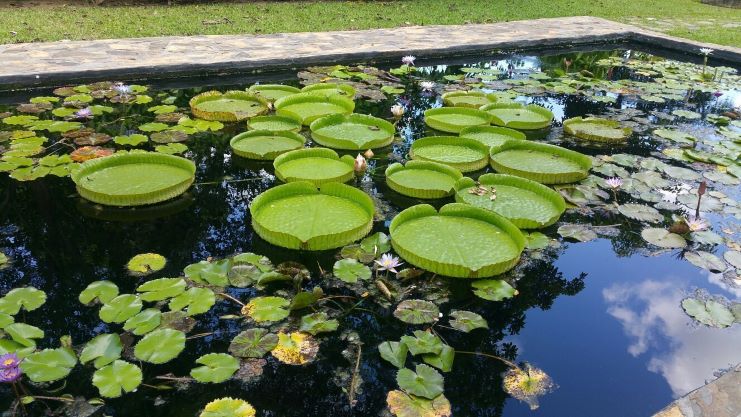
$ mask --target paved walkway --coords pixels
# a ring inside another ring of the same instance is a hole
[[[652,417],[741,417],[741,364],[736,366],[720,377],[677,400]]]
[[[418,26],[376,30],[260,35],[227,35],[145,38],[86,41],[69,41],[0,45],[0,89],[24,86],[45,85],[83,80],[142,77],[162,77],[192,74],[235,72],[255,69],[276,70],[305,65],[399,57],[408,53],[427,58],[449,54],[480,53],[497,49],[549,47],[610,41],[648,42],[679,51],[691,51],[701,47],[710,47],[716,50],[713,57],[741,63],[741,49],[693,42],[598,18],[582,16],[459,26]]]

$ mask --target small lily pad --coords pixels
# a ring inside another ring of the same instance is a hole
[[[197,358],[195,363],[203,365],[192,369],[189,375],[199,382],[204,383],[219,383],[228,380],[239,368],[239,361],[231,355],[220,353],[210,353]]]
[[[155,364],[160,364],[165,363],[173,359],[179,355],[185,347],[186,336],[183,332],[171,329],[159,329],[145,335],[134,347],[134,354],[137,359]]]
[[[482,328],[488,328],[488,325],[485,319],[480,315],[469,311],[459,310],[454,310],[449,314],[453,319],[449,321],[452,328],[467,333],[475,329]]]
[[[278,343],[278,336],[273,333],[268,333],[268,330],[261,328],[255,328],[243,331],[233,338],[229,346],[229,352],[238,357],[253,358],[258,358],[262,357],[276,347]]]
[[[716,301],[712,300],[705,301],[694,298],[687,298],[682,301],[682,306],[686,313],[701,323],[709,326],[722,328],[731,326],[736,318],[728,307]]]
[[[336,262],[333,267],[333,272],[336,277],[345,282],[350,283],[356,283],[358,279],[365,280],[370,279],[372,274],[370,268],[354,259],[343,259]]]
[[[430,399],[433,399],[443,393],[443,376],[433,368],[427,365],[421,364],[415,367],[416,372],[406,368],[402,369],[397,372],[397,382],[400,388],[413,395]]]
[[[437,306],[429,301],[419,300],[403,300],[397,307],[394,312],[394,316],[405,323],[416,324],[433,323],[438,320],[440,312]]]
[[[490,280],[479,280],[472,283],[472,286],[474,294],[483,299],[491,301],[499,301],[513,297],[518,294],[518,291],[505,281],[501,280],[492,279]]]
[[[96,371],[93,375],[92,381],[93,385],[97,387],[101,396],[108,398],[118,398],[124,393],[128,393],[133,391],[141,384],[143,376],[140,368],[133,364],[120,360],[116,360],[111,364],[103,368]]]

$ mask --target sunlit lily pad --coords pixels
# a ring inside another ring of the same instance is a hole
[[[120,338],[118,334],[101,334],[92,339],[86,344],[85,348],[81,351],[79,361],[84,364],[93,360],[95,368],[99,369],[107,365],[120,358],[123,347]]]
[[[451,136],[433,136],[416,140],[412,144],[410,154],[414,160],[418,160],[441,163],[452,167],[464,173],[478,170],[483,168],[487,165],[489,157],[488,152],[488,147],[473,139],[463,138]]]
[[[211,262],[207,261],[202,261],[186,266],[183,271],[186,277],[195,282],[202,284],[208,284],[218,286],[225,286],[229,284],[228,277],[227,275],[232,265],[232,261],[229,259],[220,260]]]
[[[126,320],[123,328],[135,335],[143,335],[155,329],[160,325],[162,313],[157,308],[149,308],[142,311]]]
[[[329,115],[313,121],[310,126],[313,140],[320,145],[336,149],[351,150],[363,150],[388,146],[393,140],[396,128],[389,122],[379,118],[367,115],[353,113],[348,115],[340,114]]]
[[[72,350],[67,348],[59,348],[55,349],[47,349],[36,352],[29,355],[21,362],[20,367],[24,374],[33,382],[47,382],[56,381],[65,378],[71,371],[77,363],[77,358]]]
[[[453,319],[449,321],[452,328],[466,333],[479,328],[488,328],[488,324],[484,318],[480,315],[469,311],[459,310],[453,310],[450,315]]]
[[[243,331],[233,338],[229,346],[229,352],[238,357],[254,358],[258,358],[262,357],[276,347],[278,343],[278,336],[273,333],[268,333],[267,329],[255,328]]]
[[[486,112],[491,115],[491,123],[495,125],[522,130],[531,130],[542,129],[550,126],[554,116],[552,112],[545,108],[534,104],[527,105],[523,105],[519,103],[495,103],[483,106],[479,109]]]
[[[305,137],[297,133],[289,131],[279,131],[273,132],[265,130],[253,130],[239,134],[231,139],[230,145],[234,153],[238,155],[246,158],[262,160],[273,160],[278,156],[292,150],[303,148],[305,141]]]
[[[88,305],[97,300],[100,304],[105,304],[114,298],[119,295],[119,290],[115,283],[105,280],[100,281],[96,281],[89,284],[80,294],[78,298],[81,303]]]
[[[366,280],[371,278],[372,273],[369,267],[361,263],[354,259],[343,259],[336,262],[333,267],[333,272],[336,277],[345,282],[351,283],[355,283],[359,280]]]
[[[734,322],[735,318],[731,310],[723,304],[717,301],[711,300],[706,301],[694,298],[687,298],[682,301],[682,306],[686,313],[701,323],[709,326],[722,328],[731,326]]]
[[[483,299],[491,301],[499,301],[513,297],[518,294],[518,291],[507,282],[502,280],[489,279],[491,280],[479,280],[472,283],[472,286],[474,294]]]
[[[590,158],[580,153],[553,145],[524,141],[508,141],[497,147],[491,147],[491,165],[499,173],[515,175],[544,184],[558,184],[575,182],[586,178],[592,165]]]
[[[320,333],[331,332],[335,331],[339,326],[338,320],[329,318],[326,312],[319,312],[312,314],[306,315],[301,318],[301,325],[299,329],[302,332],[308,333],[312,335],[316,335]]]
[[[170,310],[175,311],[179,311],[185,309],[186,313],[191,316],[208,312],[215,303],[215,294],[211,289],[194,287],[184,292],[181,293],[170,300],[169,305]]]
[[[418,324],[433,323],[437,321],[440,313],[438,308],[434,303],[423,300],[403,300],[396,308],[394,312],[394,316],[405,323],[414,324]]]
[[[567,225],[560,226],[557,231],[559,235],[565,238],[573,239],[581,242],[585,242],[593,240],[597,238],[596,233],[590,228],[584,225],[576,224],[565,224]]]
[[[416,372],[406,368],[400,369],[397,373],[396,379],[399,386],[406,392],[413,395],[430,399],[434,399],[443,393],[443,376],[433,368],[424,364],[416,365]]]
[[[160,364],[165,363],[173,359],[179,355],[185,347],[186,334],[178,330],[168,329],[159,329],[149,333],[140,340],[134,347],[134,354],[137,359],[155,364]]]
[[[473,139],[478,141],[489,147],[498,146],[509,140],[522,140],[526,139],[526,135],[522,132],[513,129],[497,126],[473,126],[461,130],[459,134],[462,137]]]
[[[157,301],[161,301],[178,296],[185,291],[186,283],[184,279],[180,278],[162,278],[148,281],[137,287],[137,292],[139,292],[142,300],[152,302]]]
[[[319,346],[312,336],[306,333],[298,332],[294,332],[289,334],[283,333],[278,334],[279,340],[277,345],[271,352],[275,358],[284,363],[292,365],[302,365],[314,360],[319,350]]]
[[[209,402],[205,407],[204,411],[200,413],[199,417],[255,417],[256,411],[249,403],[243,400],[226,397]]]
[[[401,341],[413,355],[426,354],[439,354],[442,350],[443,344],[440,338],[432,333],[426,331],[418,330],[414,332],[414,336],[402,336]]]
[[[564,120],[563,125],[564,132],[581,139],[598,142],[614,143],[625,141],[632,133],[632,129],[628,128],[621,128],[619,122],[607,119],[588,117],[586,118],[578,117]]]
[[[228,380],[239,368],[239,361],[231,355],[220,353],[211,353],[199,357],[195,362],[202,365],[191,370],[190,375],[199,382],[204,383],[219,383]]]
[[[250,302],[243,307],[242,313],[248,316],[257,322],[269,322],[282,320],[288,316],[289,312],[286,308],[289,304],[289,300],[281,297],[269,296],[257,297],[251,299]]]
[[[37,327],[24,323],[14,323],[4,326],[3,331],[15,342],[26,347],[36,347],[36,339],[40,339],[44,337],[44,331]]]
[[[691,263],[696,266],[716,273],[724,271],[727,268],[725,262],[713,254],[705,251],[698,251],[694,252],[688,252],[684,254],[684,258]]]
[[[256,84],[249,87],[248,91],[261,97],[271,102],[272,102],[283,97],[298,93],[301,91],[299,88],[291,86],[279,84]]]
[[[462,179],[462,174],[456,168],[440,163],[412,160],[403,165],[396,163],[391,164],[385,171],[386,181],[387,185],[393,190],[403,195],[417,198],[428,199],[433,199],[442,198],[451,195],[454,191],[454,186],[457,180]]]
[[[303,125],[308,126],[314,121],[322,117],[334,114],[348,114],[352,113],[355,107],[355,103],[350,98],[339,95],[333,95],[328,97],[315,93],[307,92],[292,95],[278,99],[275,103],[275,108],[278,115],[291,117],[297,120],[300,120]]]
[[[136,255],[130,259],[126,266],[129,271],[137,274],[146,275],[163,269],[166,263],[166,259],[161,255],[154,253],[145,253]]]
[[[28,311],[32,311],[44,304],[47,298],[46,293],[34,287],[24,287],[20,288],[15,288],[11,290],[0,299],[0,313],[12,315],[18,314],[21,309]]]
[[[331,182],[346,182],[354,178],[354,159],[348,155],[341,157],[333,150],[324,148],[307,148],[287,152],[275,158],[274,165],[276,176],[284,182],[308,181],[318,185]]]
[[[143,376],[140,368],[133,364],[120,360],[116,360],[111,364],[103,368],[96,371],[93,375],[92,381],[93,385],[97,387],[101,396],[108,398],[118,398],[124,393],[132,392],[141,384]]]
[[[490,124],[491,118],[489,114],[483,111],[476,109],[461,107],[442,107],[429,109],[425,111],[425,123],[432,128],[443,132],[458,133],[465,128],[473,126],[484,126]]]
[[[215,121],[222,121],[226,122],[237,121],[262,114],[268,111],[268,101],[261,97],[244,91],[228,91],[223,94],[217,91],[209,91],[193,97],[189,102],[193,115],[204,120]]]
[[[348,84],[330,83],[316,83],[304,86],[301,91],[320,95],[328,97],[337,95],[352,98],[354,97],[356,93],[355,88]]]
[[[396,390],[388,392],[387,399],[387,404],[392,414],[397,417],[449,417],[452,415],[450,403],[444,395],[440,395],[432,400],[408,394],[402,391]]]
[[[471,91],[453,91],[442,94],[442,98],[445,106],[456,107],[465,107],[477,109],[482,106],[496,102],[497,100],[496,96],[490,95],[480,91],[473,90]]]
[[[672,233],[667,230],[659,228],[646,228],[641,231],[641,237],[646,241],[654,245],[664,248],[684,248],[687,244],[686,240],[680,235]]]
[[[99,313],[100,319],[107,323],[122,323],[131,317],[139,313],[142,307],[142,301],[138,296],[131,294],[122,294],[112,299],[101,307]]]
[[[268,115],[266,116],[257,116],[249,119],[247,125],[248,129],[253,130],[259,130],[275,132],[282,131],[300,132],[302,126],[300,121],[288,116]]]

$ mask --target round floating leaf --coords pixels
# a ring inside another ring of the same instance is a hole
[[[229,143],[234,153],[242,157],[259,160],[273,160],[278,156],[289,151],[300,149],[304,147],[305,137],[297,133],[290,131],[251,130],[233,137]]]
[[[158,364],[166,363],[179,355],[185,347],[186,336],[183,332],[171,329],[159,329],[145,335],[134,347],[134,354],[137,359],[147,362]]]
[[[138,287],[137,286],[137,291],[141,293],[140,296],[142,300],[151,302],[156,301],[160,301],[175,297],[181,294],[186,289],[186,283],[184,279],[180,278],[161,278],[146,282]]]
[[[437,306],[429,301],[419,300],[404,300],[398,305],[393,314],[397,318],[405,323],[416,324],[433,323],[438,320],[440,312]]]
[[[22,309],[26,311],[32,311],[44,304],[47,298],[46,293],[34,287],[24,287],[10,290],[7,294],[0,299],[0,313],[15,315]]]
[[[597,238],[597,236],[595,232],[589,228],[583,225],[575,224],[568,224],[559,227],[557,231],[559,235],[565,238],[568,238],[584,242],[590,241]]]
[[[202,284],[208,284],[218,286],[225,286],[229,284],[227,273],[231,270],[232,262],[230,259],[225,259],[213,262],[203,261],[189,265],[183,270],[186,277],[195,282]]]
[[[154,143],[163,144],[172,144],[181,142],[185,142],[189,137],[187,133],[177,130],[166,130],[151,134],[151,139]]]
[[[10,337],[14,342],[26,347],[33,347],[37,345],[34,339],[40,339],[44,337],[44,331],[34,326],[23,323],[13,323],[4,327],[3,329]]]
[[[198,417],[255,417],[256,413],[255,409],[250,404],[243,400],[226,397],[209,402],[205,407],[204,411]]]
[[[138,127],[139,130],[145,132],[159,132],[170,128],[170,125],[163,123],[155,122],[151,122],[149,123],[143,124],[139,126]]]
[[[13,316],[5,313],[0,313],[0,329],[1,329],[13,323],[14,323],[15,320]],[[1,352],[0,355],[2,354]]]
[[[300,331],[314,335],[326,332],[331,332],[337,330],[339,323],[336,319],[329,319],[328,315],[324,312],[319,312],[312,314],[303,316],[301,319]]]
[[[55,349],[47,349],[36,352],[29,355],[21,362],[20,367],[24,374],[33,382],[47,382],[56,381],[66,377],[71,371],[77,363],[77,358],[72,350],[67,348],[59,348]]]
[[[652,132],[657,136],[676,142],[691,145],[693,145],[696,140],[696,138],[691,135],[677,130],[667,129],[657,129]]]
[[[363,150],[388,146],[393,140],[396,130],[394,125],[382,119],[367,115],[354,113],[349,115],[337,114],[320,118],[311,123],[310,127],[313,140],[320,145],[336,149],[351,150]]]
[[[123,326],[124,330],[129,331],[136,335],[143,335],[150,332],[160,326],[162,313],[156,308],[144,309],[136,315],[128,319]]]
[[[249,87],[248,91],[261,97],[271,102],[286,96],[292,95],[301,92],[299,88],[291,86],[278,84],[256,84]]]
[[[161,314],[159,329],[171,329],[185,332],[189,332],[196,326],[196,320],[189,316],[184,311],[169,311]]]
[[[324,294],[323,290],[319,287],[314,287],[312,291],[302,291],[297,293],[295,297],[291,301],[289,308],[291,310],[299,310],[310,306],[318,301]]]
[[[220,353],[211,353],[202,356],[196,359],[196,363],[204,366],[193,368],[190,373],[191,377],[202,383],[220,383],[230,379],[235,372],[240,368],[239,361],[231,355]]]
[[[559,184],[579,181],[587,177],[592,164],[590,158],[583,154],[553,145],[524,141],[508,141],[499,146],[491,148],[491,166],[499,173],[514,175],[535,181],[544,184]]]
[[[146,135],[140,134],[134,134],[126,136],[118,136],[114,137],[113,141],[118,145],[125,146],[125,145],[132,146],[137,146],[141,144],[145,143],[150,139]]]
[[[302,88],[302,92],[309,92],[327,97],[337,95],[353,98],[356,92],[354,88],[349,84],[327,83],[317,83],[308,85]]]
[[[456,184],[456,201],[468,204],[498,213],[506,218],[516,226],[522,229],[542,228],[557,222],[566,207],[563,197],[552,189],[536,182],[527,179],[504,174],[485,174],[480,177],[477,184],[470,178],[461,179]]]
[[[716,301],[712,300],[705,301],[693,298],[687,298],[682,301],[682,306],[686,313],[701,323],[709,326],[722,328],[731,326],[736,318],[728,307]]]
[[[453,310],[449,315],[454,318],[450,321],[450,325],[455,329],[467,333],[475,329],[482,328],[488,328],[488,324],[484,318],[480,315],[469,311],[459,310]]]
[[[730,250],[725,252],[723,256],[726,261],[735,268],[741,270],[741,252],[733,250]]]
[[[109,302],[119,294],[119,290],[115,283],[105,280],[100,281],[96,281],[89,284],[80,294],[78,298],[81,303],[88,305],[96,300],[102,304]]]
[[[353,187],[337,183],[325,183],[318,189],[309,182],[296,182],[275,187],[264,192],[254,199],[250,207],[253,227],[259,236],[275,245],[293,249],[319,250],[337,248],[353,242],[368,234],[372,226],[375,205],[367,194]]]
[[[122,323],[140,312],[142,307],[142,301],[138,296],[131,294],[123,294],[114,298],[102,306],[99,313],[99,317],[106,323]]]
[[[395,366],[400,369],[404,367],[408,351],[406,344],[392,341],[387,341],[380,344],[378,348],[381,357]]]
[[[276,132],[283,131],[299,132],[302,127],[300,120],[297,120],[291,117],[285,116],[270,115],[266,116],[258,116],[249,119],[247,126],[248,130],[256,130]]]
[[[691,111],[682,109],[679,109],[672,111],[672,114],[676,116],[688,119],[699,119],[701,116],[701,114]]]
[[[391,250],[391,246],[389,237],[385,234],[381,232],[376,233],[366,237],[361,241],[360,246],[364,251],[371,253],[378,256]]]
[[[253,358],[260,358],[275,348],[278,343],[278,338],[277,334],[269,333],[266,329],[258,328],[249,329],[238,334],[231,342],[229,348],[229,352],[238,357]]]
[[[301,365],[312,361],[317,355],[319,348],[318,344],[311,335],[300,332],[294,332],[289,334],[281,333],[278,334],[279,340],[277,345],[271,352],[275,358],[284,363],[292,365]]]
[[[478,109],[482,106],[496,102],[497,100],[496,96],[487,94],[482,91],[471,90],[473,91],[453,91],[445,93],[442,96],[443,101],[445,106],[454,107],[464,107]]]
[[[141,384],[143,376],[140,368],[133,364],[120,360],[116,360],[111,364],[103,368],[96,371],[93,375],[92,381],[93,385],[97,387],[101,396],[108,398],[119,398],[124,392],[128,393],[133,391]]]
[[[503,390],[513,397],[528,404],[532,410],[538,409],[538,397],[539,397],[553,390],[555,386],[550,377],[546,373],[539,369],[526,364],[523,369],[517,368],[511,368],[503,375]]]
[[[118,334],[101,334],[90,340],[80,354],[79,360],[82,364],[86,364],[87,362],[94,361],[95,368],[99,369],[107,365],[120,358],[123,347],[120,338]]]
[[[453,364],[455,355],[455,349],[447,345],[443,345],[442,351],[438,354],[429,354],[423,355],[424,362],[439,369],[443,372],[451,372]]]
[[[385,170],[386,182],[389,187],[400,194],[416,198],[429,199],[433,199],[442,198],[451,195],[454,191],[455,182],[463,176],[458,169],[439,163],[413,160],[407,162],[405,166],[398,163],[392,164]]]
[[[250,302],[243,307],[242,313],[250,317],[257,322],[269,322],[282,320],[288,316],[289,312],[286,308],[291,303],[286,299],[281,297],[269,296],[264,297],[256,297],[251,299]]]
[[[684,248],[687,244],[686,240],[680,235],[672,233],[667,230],[659,228],[646,228],[641,231],[641,237],[646,241],[654,245],[664,248]]]
[[[179,157],[152,152],[138,152],[136,153],[121,153],[84,162],[77,171],[72,174],[72,178],[77,186],[77,190],[83,198],[103,205],[128,206],[151,204],[168,200],[184,193],[194,181],[195,166],[192,161]]]
[[[262,114],[268,111],[268,101],[261,97],[244,91],[228,91],[223,94],[217,91],[209,91],[193,97],[189,102],[193,115],[201,119],[212,121],[221,121],[226,122],[237,121]]]
[[[530,130],[541,129],[549,127],[552,121],[554,116],[552,112],[545,108],[534,104],[526,105],[511,102],[509,103],[495,103],[483,106],[479,109],[490,114],[492,124],[505,127],[522,130]]]
[[[723,237],[709,230],[703,230],[705,231],[690,232],[689,239],[700,244],[719,245],[724,243]]]
[[[510,284],[503,280],[479,280],[472,283],[472,288],[474,288],[474,294],[481,298],[491,301],[499,301],[510,298],[518,294],[517,290],[513,288]]]
[[[609,143],[624,142],[632,133],[632,129],[628,128],[621,128],[619,122],[606,119],[589,117],[585,118],[581,117],[567,119],[563,121],[563,128],[565,133],[575,136],[578,138],[590,141]]]
[[[178,311],[186,308],[187,315],[191,316],[208,312],[215,303],[215,295],[213,291],[207,288],[199,288],[195,287],[189,289],[170,300],[169,307],[171,311]]]
[[[352,283],[356,283],[359,279],[366,280],[371,278],[372,273],[369,267],[360,263],[354,259],[343,259],[336,262],[333,267],[333,272],[336,277],[345,282]]]
[[[155,152],[171,155],[177,154],[181,154],[188,150],[188,148],[186,145],[179,143],[170,143],[166,145],[159,145],[155,147]]]
[[[400,369],[397,373],[397,382],[400,388],[410,394],[430,399],[433,399],[443,393],[443,376],[433,368],[427,365],[421,364],[415,367],[416,372],[406,368]]]
[[[424,116],[425,123],[432,128],[440,131],[452,133],[458,133],[467,127],[489,125],[491,120],[490,115],[483,111],[476,109],[461,107],[442,107],[429,109],[425,111]]]
[[[417,205],[404,210],[392,220],[390,227],[392,244],[396,253],[413,265],[439,274],[453,277],[472,278],[486,277],[502,273],[512,268],[518,261],[525,244],[524,237],[517,227],[504,218],[492,212],[462,204],[454,203],[445,206],[438,212],[430,205]]]
[[[652,207],[638,204],[624,204],[617,207],[620,213],[629,218],[645,222],[656,223],[663,221],[665,217],[660,212]]]
[[[147,111],[156,114],[166,114],[174,112],[178,109],[178,107],[174,105],[156,105],[158,106],[153,106],[148,108]]]
[[[402,336],[401,341],[413,355],[426,354],[439,354],[442,350],[443,344],[440,338],[433,334],[434,333],[418,330],[414,332],[414,336]]]
[[[333,95],[328,97],[310,92],[295,94],[275,100],[275,108],[278,115],[290,117],[301,121],[302,124],[308,126],[314,121],[322,117],[334,114],[351,114],[355,108],[355,104],[353,100],[344,96],[338,95]]]
[[[276,176],[283,182],[307,181],[317,185],[332,182],[346,182],[354,178],[354,159],[348,155],[341,157],[333,150],[324,148],[307,148],[287,152],[276,157],[273,164]]]
[[[473,139],[478,141],[490,148],[493,146],[499,146],[508,140],[522,140],[526,139],[526,135],[519,131],[508,128],[496,126],[473,126],[461,130],[460,137]]]
[[[683,255],[685,259],[696,266],[716,273],[724,271],[726,268],[725,262],[713,254],[705,251],[698,251],[696,252],[688,252]]]
[[[487,165],[488,159],[488,148],[476,140],[451,136],[435,136],[419,139],[413,142],[410,151],[410,155],[413,159],[440,163],[454,168],[462,172],[469,172],[478,170],[483,168]]]
[[[411,395],[399,390],[393,390],[388,393],[387,398],[387,405],[392,414],[397,417],[452,417],[451,406],[445,395],[440,395],[432,400]]]

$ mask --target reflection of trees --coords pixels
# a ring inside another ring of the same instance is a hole
[[[587,71],[593,74],[594,78],[603,79],[607,78],[609,67],[597,65],[599,60],[617,56],[621,56],[623,52],[619,50],[601,51],[579,52],[544,56],[540,58],[542,70],[552,76],[556,77],[564,75],[569,72],[574,72]],[[572,62],[568,66],[567,62]]]

